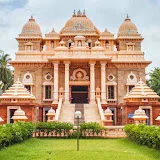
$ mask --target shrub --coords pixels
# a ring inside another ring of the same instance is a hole
[[[35,128],[33,124],[28,122],[19,122],[12,124],[8,124],[1,126],[0,127],[0,149],[1,149],[8,146],[12,144],[19,143],[31,137],[32,137],[33,132]]]
[[[42,136],[48,135],[47,136],[50,134],[54,136],[55,133],[55,135],[60,134],[60,136],[63,132],[65,134],[63,135],[68,135],[71,129],[73,129],[73,124],[66,122],[37,122],[36,125],[36,129],[39,130],[39,136],[41,136],[40,132],[44,132],[42,134]]]
[[[150,126],[142,125],[142,124],[137,126],[132,124],[133,125],[126,125],[124,129],[129,139],[130,139],[140,144],[155,148],[160,149],[160,127],[154,126]]]

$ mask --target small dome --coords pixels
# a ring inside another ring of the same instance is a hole
[[[95,42],[95,45],[98,46],[100,45],[100,41],[99,43],[98,38]]]
[[[41,34],[41,30],[39,26],[36,22],[34,18],[33,17],[32,15],[31,17],[27,23],[23,26],[22,31],[20,35],[20,37],[29,37],[27,36],[35,37],[33,36],[37,37],[41,37],[42,35]]]
[[[25,115],[25,113],[21,108],[20,106],[14,113],[14,117],[13,115],[11,119],[16,120],[24,120],[28,119]]]
[[[63,46],[65,45],[65,43],[63,39],[58,43]]]
[[[127,14],[127,17],[124,21],[119,28],[118,35],[118,36],[121,35],[127,35],[125,34],[129,35],[132,34],[130,35],[134,34],[138,34],[138,31],[136,25],[132,22],[128,16]]]
[[[105,115],[113,115],[112,111],[108,108],[110,107],[107,107],[107,108],[104,112]]]
[[[156,119],[154,120],[159,121],[160,121],[160,113]]]
[[[46,115],[55,115],[55,110],[53,110],[52,106],[51,108]]]
[[[4,121],[0,116],[0,122],[3,122]]]
[[[74,40],[85,40],[85,37],[80,35],[78,35],[74,37]]]
[[[60,39],[59,34],[56,32],[55,31],[53,27],[52,31],[47,34],[45,34],[46,38],[53,39]]]
[[[142,107],[139,107],[136,111],[135,109],[134,116],[131,118],[136,119],[147,119],[148,117],[146,115],[145,111],[140,108]]]
[[[14,113],[14,116],[25,116],[25,112],[19,107]]]

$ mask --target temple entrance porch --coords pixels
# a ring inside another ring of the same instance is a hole
[[[71,103],[79,103],[83,104],[84,103],[88,103],[88,86],[71,86]]]

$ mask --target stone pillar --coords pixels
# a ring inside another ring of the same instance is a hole
[[[90,61],[90,103],[95,103],[95,66],[96,62],[94,61]]]
[[[53,62],[54,66],[54,94],[52,95],[54,95],[53,99],[54,99],[53,103],[56,104],[58,103],[58,78],[59,80],[58,71],[58,66],[59,62],[58,61],[54,61],[56,62]]]
[[[101,102],[102,104],[106,104],[107,103],[106,98],[106,62],[101,62]]]
[[[64,95],[65,99],[64,103],[70,103],[69,98],[69,66],[70,62],[68,61],[64,61],[65,67],[65,97]]]

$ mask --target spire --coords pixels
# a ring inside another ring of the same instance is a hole
[[[54,27],[51,32],[55,32]]]
[[[76,17],[76,11],[74,9],[73,16],[74,17]]]
[[[129,19],[128,13],[127,15],[127,19]]]
[[[128,17],[128,13],[125,20],[125,21],[128,20],[130,20],[129,15]]]
[[[83,15],[81,16],[86,17],[85,11],[84,9],[83,14]]]
[[[108,31],[106,27],[105,32],[109,32]]]
[[[77,13],[77,17],[81,17],[82,15],[81,11],[79,10]]]
[[[35,18],[34,20],[33,15],[31,15],[31,19],[30,17],[29,21],[35,21]]]

